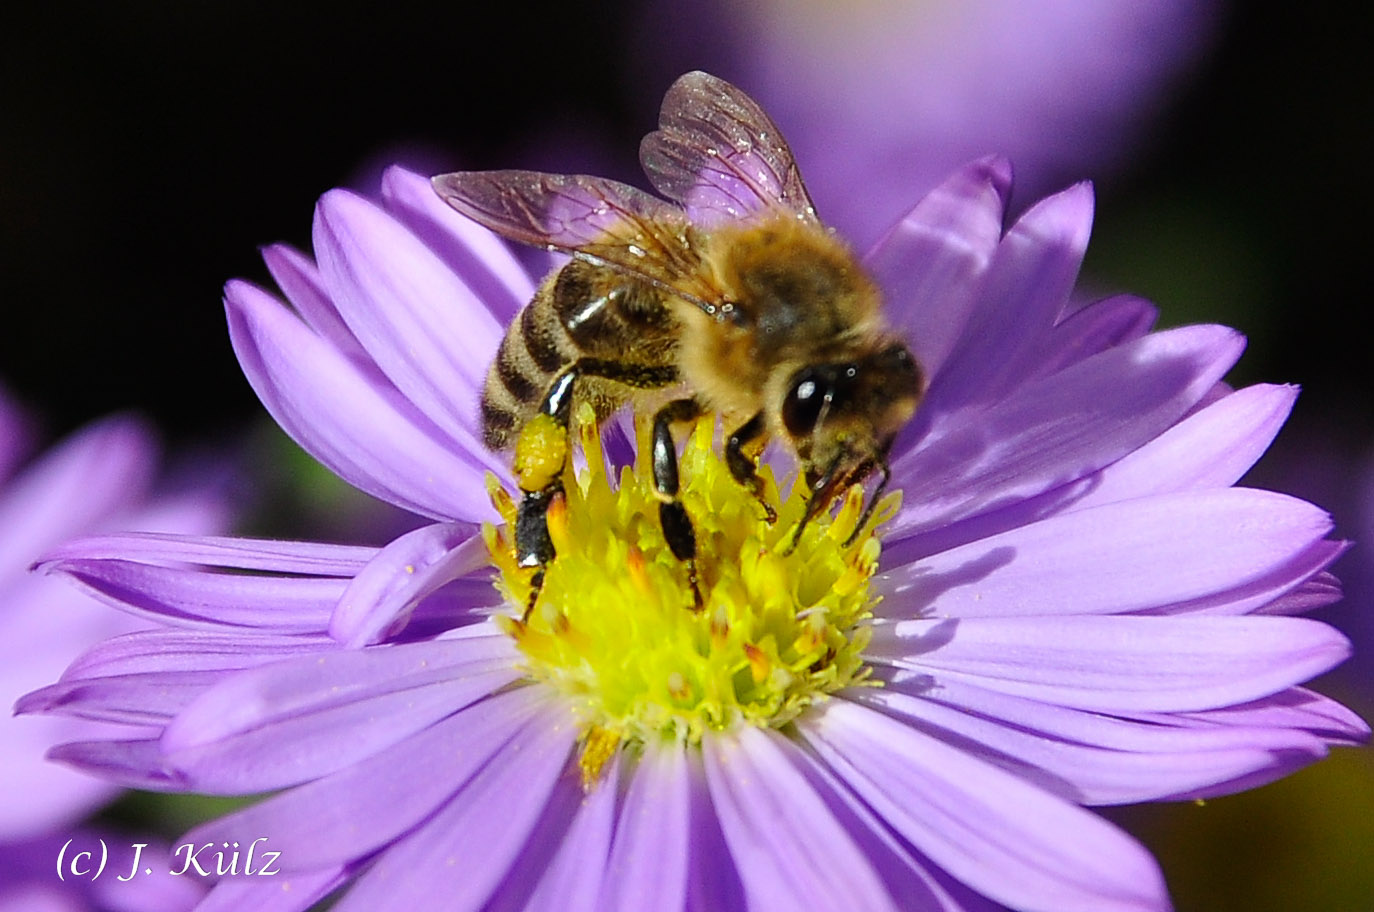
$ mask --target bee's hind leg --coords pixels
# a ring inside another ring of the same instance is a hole
[[[552,504],[564,496],[563,479],[571,448],[570,428],[574,386],[580,377],[602,378],[639,388],[658,388],[674,382],[677,376],[674,367],[630,365],[599,359],[584,358],[578,360],[555,376],[541,403],[538,413],[524,426],[516,440],[514,470],[522,495],[515,522],[515,556],[519,567],[536,568],[531,580],[531,590],[521,619],[527,619],[539,598],[547,567],[557,555],[548,529],[548,513]],[[676,460],[673,464],[673,497],[676,493]],[[687,521],[686,528],[690,539],[692,529]]]
[[[695,399],[685,398],[666,403],[654,416],[652,431],[652,468],[655,490],[660,500],[660,523],[668,546],[675,557],[686,564],[692,589],[695,609],[700,610],[703,605],[696,568],[696,538],[691,520],[679,496],[680,485],[677,450],[670,430],[674,424],[696,419],[703,414],[703,407]]]
[[[770,524],[776,522],[776,513],[772,506],[765,500],[763,479],[757,474],[757,466],[755,460],[744,453],[744,447],[763,436],[766,430],[764,415],[761,411],[728,436],[724,450],[726,464],[733,478],[752,493],[765,512],[766,521]]]
[[[578,374],[574,366],[562,372],[553,381],[543,399],[538,414],[520,431],[515,448],[514,470],[522,495],[515,522],[515,556],[519,567],[536,568],[531,580],[531,590],[521,619],[527,619],[538,598],[544,580],[546,567],[557,554],[549,534],[547,518],[550,505],[564,494],[562,478],[569,454],[572,392]]]

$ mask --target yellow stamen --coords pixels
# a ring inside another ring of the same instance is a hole
[[[698,580],[704,607],[693,612],[688,568],[670,553],[658,520],[658,501],[647,456],[647,426],[641,426],[638,466],[623,470],[615,486],[608,479],[593,416],[585,407],[575,420],[588,467],[579,473],[564,468],[563,495],[552,502],[546,519],[557,556],[547,567],[535,607],[526,620],[497,619],[524,655],[529,675],[563,692],[581,721],[583,742],[579,763],[584,785],[591,786],[620,747],[665,739],[694,744],[708,731],[728,731],[744,725],[778,728],[840,688],[870,683],[862,658],[873,602],[868,585],[881,549],[872,529],[896,512],[897,494],[882,500],[869,527],[853,535],[865,498],[858,486],[848,492],[834,519],[824,512],[811,521],[793,549],[787,550],[806,508],[802,485],[782,500],[769,467],[759,470],[765,499],[778,516],[770,525],[753,493],[737,483],[719,458],[710,423],[700,422],[688,439],[680,463],[682,499],[696,531]],[[511,533],[488,527],[483,535],[499,573],[497,585],[518,615],[528,603],[532,570],[516,566]],[[540,451],[546,428],[521,434],[517,471],[522,486],[565,459],[566,451]],[[496,488],[491,499],[509,526],[517,509],[511,496]]]

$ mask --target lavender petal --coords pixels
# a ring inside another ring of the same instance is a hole
[[[888,315],[908,339],[917,358],[928,377],[938,373],[965,327],[974,287],[992,259],[1001,236],[1003,211],[1011,186],[1011,166],[1005,159],[990,157],[973,162],[958,171],[930,193],[870,251],[863,261],[886,295]]]
[[[278,244],[263,248],[262,255],[266,266],[288,301],[309,327],[345,356],[361,364],[369,364],[371,359],[343,320],[323,284],[317,265],[302,253],[284,244]]]
[[[1130,295],[1117,295],[1089,303],[1064,317],[1051,330],[1037,356],[1037,362],[1026,378],[1032,379],[1051,375],[1085,358],[1144,336],[1151,330],[1159,313],[1149,301]]]
[[[149,428],[137,420],[119,417],[102,420],[78,432],[51,450],[9,482],[0,498],[0,574],[22,572],[36,555],[75,535],[106,526],[110,519],[139,502],[147,491],[158,458]]]
[[[930,735],[1004,768],[1077,804],[1099,805],[1169,800],[1264,770],[1293,770],[1326,755],[1324,740],[1295,725],[1155,725],[1010,697],[958,682],[946,682],[943,686],[908,695],[898,687],[848,694],[855,702],[880,708]]]
[[[284,661],[234,674],[196,699],[168,725],[161,740],[166,763],[201,790],[219,793],[248,793],[279,788],[333,772],[368,757],[514,681],[520,676],[508,639],[499,636],[400,645],[386,649],[338,651]],[[292,744],[291,752],[280,751],[281,743]]]
[[[1092,486],[1074,506],[1081,509],[1123,499],[1173,491],[1225,487],[1235,483],[1265,451],[1289,415],[1297,395],[1296,387],[1261,384],[1241,389],[1188,416],[1145,445],[1103,470],[1099,483]]]
[[[491,460],[477,449],[461,449],[439,429],[432,426],[382,378],[349,361],[263,291],[241,282],[231,282],[225,290],[231,340],[247,377],[273,417],[305,449],[346,480],[365,491],[411,511],[438,519],[486,519],[492,514],[482,483],[482,472]]]
[[[1302,618],[1251,616],[1234,617],[1055,616],[878,622],[865,656],[870,660],[933,676],[937,680],[965,681],[996,691],[1087,710],[1177,712],[1211,709],[1255,700],[1304,681],[1333,667],[1349,655],[1350,644],[1340,633],[1322,623]]]
[[[123,533],[76,539],[48,551],[38,569],[67,560],[98,560],[109,559],[132,560],[149,563],[185,563],[232,569],[326,576],[352,577],[380,551],[372,547],[229,537],[176,535],[149,533]]]
[[[196,843],[229,841],[246,832],[269,834],[276,849],[282,852],[282,870],[303,872],[369,856],[415,828],[438,810],[507,747],[537,717],[531,690],[500,694],[462,710],[365,759],[328,775],[195,827],[183,840]],[[358,828],[358,821],[368,822],[364,831]]]
[[[951,411],[971,403],[998,398],[1035,373],[1042,357],[1043,343],[1069,300],[1087,244],[1092,221],[1093,197],[1090,185],[1080,184],[1039,202],[1018,219],[1002,240],[977,291],[976,303],[957,346],[940,372],[933,378],[926,407],[938,411]]]
[[[602,783],[585,797],[568,827],[561,845],[538,882],[526,904],[527,912],[600,912],[602,887],[608,872],[607,865],[616,818],[620,764],[618,756],[606,772]]]
[[[1343,595],[1341,583],[1333,574],[1324,571],[1317,574],[1273,601],[1256,608],[1254,614],[1294,615],[1303,614],[1334,603],[1340,600]]]
[[[73,560],[50,562],[43,567],[47,572],[64,574],[82,590],[101,601],[152,621],[191,628],[214,629],[230,628],[284,634],[312,634],[326,631],[333,609],[345,591],[346,583],[338,578],[277,577],[219,573],[158,566],[119,560]]]
[[[774,733],[744,726],[731,736],[714,736],[702,741],[706,776],[724,836],[742,879],[750,910],[793,910],[801,908],[897,910],[897,906],[863,853],[796,767],[795,746]]]
[[[523,728],[495,761],[484,766],[459,792],[430,818],[383,853],[336,908],[340,912],[367,912],[424,908],[436,895],[444,897],[445,908],[460,912],[481,909],[511,867],[544,811],[559,775],[566,775],[567,763],[577,732],[565,707],[546,704],[531,723]]]
[[[154,791],[185,791],[187,784],[176,772],[165,768],[156,738],[135,740],[101,740],[61,744],[49,751],[48,758],[126,787]]]
[[[998,902],[1030,912],[1156,912],[1170,908],[1163,882],[1151,855],[1123,833],[1101,819],[993,765],[878,713],[838,698],[818,708],[799,721],[798,730],[820,758],[902,836],[956,878]]]
[[[1140,447],[1173,424],[1205,394],[1238,357],[1243,341],[1230,329],[1213,326],[1190,326],[1151,335],[1088,358],[1047,378],[1026,383],[1008,396],[986,408],[977,405],[961,413],[934,416],[926,437],[893,464],[893,476],[904,488],[904,507],[886,528],[889,540],[910,536],[1067,485],[1092,473]]]
[[[404,225],[375,204],[346,190],[326,192],[316,207],[314,245],[324,286],[353,334],[390,381],[432,421],[466,449],[477,451],[481,434],[474,407],[502,335],[501,328],[471,289]]]
[[[232,877],[221,880],[195,908],[195,912],[240,912],[249,908],[255,912],[306,912],[346,880],[348,873],[344,868],[332,868],[318,871],[255,877]],[[268,843],[266,851],[273,851]],[[274,865],[271,870],[281,870]]]
[[[647,746],[638,766],[634,771],[615,826],[614,840],[607,865],[613,875],[605,878],[598,907],[612,912],[674,912],[684,907],[687,888],[687,869],[689,857],[689,782],[686,756],[681,744]]]
[[[473,527],[460,524],[435,524],[412,531],[392,541],[358,573],[342,594],[329,626],[331,635],[347,646],[355,647],[380,641],[404,626],[417,603],[450,581],[489,565],[489,559],[484,542]]]
[[[1324,538],[1333,526],[1328,514],[1304,501],[1260,489],[1225,488],[1154,496],[1059,515],[933,555],[879,575],[875,590],[885,598],[878,611],[894,617],[969,617],[1127,613],[1194,601],[1238,599],[1249,594],[1245,584],[1270,582],[1268,601],[1322,568],[1303,561],[1292,563]],[[1328,562],[1335,557],[1325,548],[1320,556]]]
[[[214,631],[187,631],[176,629],[151,629],[109,639],[92,648],[72,663],[62,677],[63,682],[120,675],[150,674],[168,672],[222,672],[239,670],[285,659],[335,649],[337,644],[325,636],[277,635]]]
[[[508,325],[521,307],[532,299],[536,288],[529,274],[504,241],[491,231],[460,214],[441,200],[435,192],[430,179],[398,166],[391,166],[383,173],[382,196],[388,209],[429,245],[471,289],[474,295],[491,313],[499,325]]]

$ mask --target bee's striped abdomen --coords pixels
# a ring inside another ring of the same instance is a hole
[[[488,374],[482,398],[481,411],[484,443],[493,450],[502,450],[512,444],[516,433],[534,414],[557,372],[577,358],[577,350],[564,332],[551,303],[551,288],[556,280],[552,277],[541,286],[534,299],[522,309],[503,338]]]
[[[511,446],[520,429],[534,416],[557,374],[581,357],[622,364],[656,368],[672,363],[677,323],[656,291],[613,270],[575,259],[545,281],[508,329],[486,379],[481,408],[484,443],[495,451]],[[625,386],[590,377],[578,383],[578,398],[591,404],[600,420],[609,414],[624,401],[629,391]]]

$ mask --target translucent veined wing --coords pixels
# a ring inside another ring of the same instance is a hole
[[[774,122],[746,93],[723,80],[698,70],[678,78],[666,93],[660,113],[660,128],[642,140],[640,160],[654,187],[666,197],[681,202],[693,222],[706,228],[723,221],[745,219],[756,212],[784,210],[814,221],[816,214],[790,149]]]
[[[455,172],[434,177],[432,183],[439,196],[457,211],[501,235],[525,243],[561,250],[583,259],[623,271],[713,312],[722,295],[705,277],[689,235],[693,230],[682,210],[633,187],[611,180],[583,175],[564,175],[518,170]]]

